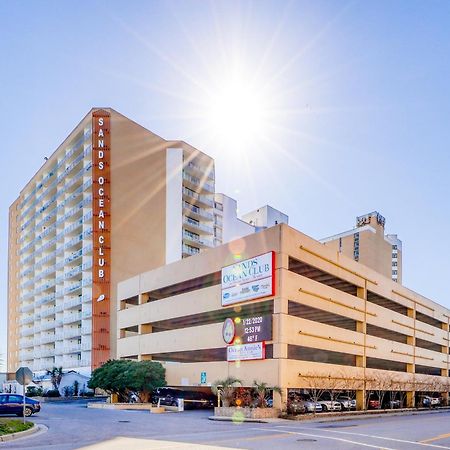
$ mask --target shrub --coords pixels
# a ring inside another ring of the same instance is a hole
[[[43,389],[40,387],[38,388],[34,386],[28,386],[26,392],[26,396],[31,397],[42,396],[43,394]]]
[[[46,397],[60,397],[61,395],[59,391],[60,390],[54,389],[50,389],[52,390],[48,390],[44,395]]]
[[[73,390],[71,386],[64,386],[63,390],[64,396],[65,397],[71,397],[73,394]]]

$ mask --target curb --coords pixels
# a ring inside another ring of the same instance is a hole
[[[339,415],[335,414],[327,416],[321,415],[320,413],[314,417],[313,415],[305,416],[307,415],[300,415],[293,418],[289,417],[283,417],[283,419],[295,422],[315,422],[319,423],[356,420],[361,420],[373,418],[384,418],[392,416],[396,417],[401,416],[426,415],[427,414],[436,414],[448,412],[450,408],[446,407],[441,408],[429,409],[421,409],[393,411],[388,410],[379,412],[346,415]]]
[[[240,417],[237,419],[232,417],[226,416],[209,416],[207,420],[216,421],[239,423],[245,422],[252,423],[276,423],[284,421],[284,419],[273,418],[269,419],[256,419],[250,418]]]
[[[35,424],[34,423],[33,427],[27,430],[20,432],[0,436],[0,442],[5,442],[18,439],[26,436],[31,435],[39,431],[40,431],[40,426]]]

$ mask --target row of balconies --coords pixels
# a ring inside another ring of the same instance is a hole
[[[34,229],[24,235],[19,242],[19,243],[31,234],[32,234],[37,230],[54,215],[59,211],[65,207],[65,205],[69,203],[81,194],[92,185],[92,180],[90,179],[76,189],[77,190],[73,193],[59,205],[52,210],[49,214],[36,225]],[[25,253],[32,245],[46,237],[49,234],[61,223],[61,219],[64,219],[65,215],[57,221],[47,227],[40,235],[36,236],[34,240],[30,242],[24,247],[21,249],[20,254]],[[67,214],[71,211],[70,209]]]
[[[88,245],[79,249],[70,256],[66,258],[62,261],[53,265],[46,269],[38,276],[29,280],[20,287],[23,289],[27,287],[27,286],[37,282],[46,276],[62,268],[71,262],[75,261],[83,256],[87,255],[91,252],[93,247],[91,243]],[[31,271],[34,269],[32,267]]]
[[[89,164],[81,169],[74,178],[67,182],[67,184],[57,193],[55,197],[48,206],[55,201],[56,201],[59,196],[63,194],[75,184],[79,179],[84,177],[87,172],[91,169],[93,163],[89,163]],[[40,215],[44,211],[39,211],[26,222],[21,228],[22,233],[28,225]],[[39,223],[45,223],[48,217],[44,217]],[[91,180],[86,180],[86,182],[91,182]],[[36,223],[35,227],[38,225]],[[59,210],[55,211],[58,212]]]
[[[87,238],[93,234],[92,228],[89,228],[79,235],[73,238],[62,246],[61,246],[50,254],[46,256],[34,264],[34,267],[37,268],[49,261],[53,259],[58,255],[64,252],[73,246],[81,241],[83,241]]]
[[[38,230],[49,220],[68,204],[81,193],[89,189],[92,184],[92,179],[90,176],[86,181],[73,192],[69,197],[64,200],[57,206],[46,216],[39,222],[35,226],[31,233],[34,233]],[[63,190],[69,189],[78,179],[83,177],[85,170],[81,170],[77,175],[70,183],[70,186],[69,186]],[[26,239],[26,234],[20,239]]]
[[[48,192],[57,186],[60,181],[67,177],[68,173],[80,163],[91,151],[91,146],[88,146],[65,170],[65,171],[58,175],[54,182],[49,185],[46,190],[38,197],[35,200],[26,210],[22,212],[20,216],[20,220],[26,217],[32,211],[33,207],[37,206],[40,201],[44,199]],[[57,192],[56,196],[54,196],[46,203],[41,207],[37,213],[41,213],[52,203],[61,195],[65,192],[67,188],[71,186],[71,183],[66,183],[64,187]],[[28,222],[27,222],[21,227],[22,231],[27,226]],[[75,176],[71,181],[72,181],[77,177],[80,172],[78,172]],[[36,213],[31,219],[37,215]]]
[[[45,243],[41,247],[35,248],[33,252],[22,260],[21,259],[21,264],[26,264],[30,260],[37,255],[43,253],[47,249],[53,246],[58,241],[68,234],[72,232],[86,221],[86,222],[90,220],[92,216],[92,211],[90,211],[68,227],[63,230],[50,240]],[[55,224],[55,226],[60,224],[66,221],[72,216],[78,213],[82,207],[92,204],[92,195],[82,200],[79,204],[58,220]]]
[[[197,216],[201,219],[211,221],[215,220],[213,214],[203,209],[189,203],[185,201],[183,201],[183,206],[184,212],[190,215]]]
[[[90,128],[89,131],[75,143],[73,145],[71,148],[57,164],[46,174],[42,180],[24,199],[20,204],[21,209],[30,201],[33,195],[35,195],[38,190],[42,188],[45,184],[56,172],[76,151],[80,150],[79,147],[87,138],[91,136],[92,131]],[[86,147],[88,148],[84,150],[84,154],[89,149],[90,152],[90,147]]]

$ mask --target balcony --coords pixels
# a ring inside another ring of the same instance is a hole
[[[193,219],[189,217],[183,217],[183,222],[186,226],[186,227],[195,232],[199,234],[207,234],[212,235],[213,233],[213,227],[204,224]]]
[[[55,349],[53,348],[45,348],[41,350],[41,357],[53,357],[55,353]]]
[[[67,315],[64,316],[63,321],[64,324],[68,324],[76,322],[81,321],[82,317],[81,311],[80,313],[71,314]]]
[[[73,344],[66,346],[64,349],[64,353],[68,354],[71,353],[80,353],[82,348],[81,344]]]
[[[212,198],[205,195],[199,194],[185,187],[183,187],[183,196],[188,202],[197,204],[199,206],[209,207],[213,207],[214,206],[214,202]]]
[[[21,313],[28,312],[34,310],[34,303],[31,303],[24,305],[20,307],[20,311]]]
[[[197,177],[191,175],[183,171],[183,179],[188,187],[194,189],[199,189],[207,193],[214,193],[214,187],[212,184],[208,183]]]
[[[198,247],[198,246],[202,248],[209,248],[213,247],[213,241],[208,239],[201,238],[198,236],[194,234],[184,231],[183,236],[183,240],[187,241],[188,244],[193,244]]]
[[[35,331],[34,327],[30,327],[28,328],[22,329],[20,332],[20,336],[30,336],[34,334],[35,332]]]
[[[55,307],[50,307],[40,313],[40,317],[43,318],[51,316],[55,314]]]
[[[203,220],[212,221],[215,219],[214,218],[213,214],[202,209],[185,201],[183,201],[183,207],[184,213],[194,217],[196,219]]]
[[[202,167],[192,161],[190,161],[186,164],[185,168],[189,170],[186,171],[192,171],[196,173],[197,175],[203,177],[205,174],[207,169],[208,169],[207,165]],[[210,170],[207,174],[207,176],[210,181],[214,181],[214,171]]]
[[[53,343],[55,340],[55,334],[50,334],[52,335],[45,335],[40,338],[40,343],[42,344]]]
[[[65,330],[64,333],[64,338],[67,339],[81,336],[82,330],[81,328],[72,328],[68,330]]]
[[[25,317],[21,319],[20,320],[20,325],[29,324],[29,323],[33,323],[35,319],[33,315]]]
[[[191,256],[196,254],[200,253],[200,249],[194,247],[188,246],[190,245],[183,244],[183,254]]]

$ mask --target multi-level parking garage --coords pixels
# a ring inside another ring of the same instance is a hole
[[[282,395],[274,400],[277,405],[286,400],[289,390],[322,388],[356,391],[358,408],[363,408],[367,392],[375,390],[394,391],[404,394],[408,405],[412,406],[417,392],[437,392],[446,397],[449,390],[449,310],[283,224],[208,251],[200,255],[155,269],[120,283],[118,287],[118,356],[124,358],[152,359],[162,361],[166,368],[168,384],[175,386],[203,386],[229,375],[240,379],[249,387],[255,378],[282,388]],[[259,276],[245,271],[249,264],[257,268],[267,268],[267,273]],[[229,317],[234,324],[231,341],[225,330],[224,323]],[[234,286],[228,283],[230,272],[236,276]],[[261,327],[242,327],[242,323]],[[273,254],[273,262],[267,260]]]

